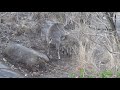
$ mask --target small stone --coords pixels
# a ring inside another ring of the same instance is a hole
[[[6,62],[7,61],[4,57],[3,60],[4,61]]]
[[[40,74],[43,75],[45,74]]]
[[[11,68],[14,68],[14,65],[12,65]]]
[[[28,76],[26,73],[25,76]]]
[[[34,76],[35,75],[39,74],[37,72],[33,72]]]

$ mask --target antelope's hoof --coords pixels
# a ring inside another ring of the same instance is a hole
[[[51,54],[49,57],[51,60],[53,58]]]

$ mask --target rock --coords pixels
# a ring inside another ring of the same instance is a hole
[[[11,68],[7,66],[0,62],[0,78],[21,78],[25,77],[21,74],[16,72],[11,69],[9,69]]]
[[[4,68],[8,69],[9,67],[0,62],[0,68]]]
[[[19,74],[13,71],[5,69],[1,69],[0,72],[0,78],[22,78],[24,77]]]
[[[17,63],[18,64],[22,64],[26,66],[26,67],[33,68],[33,67],[45,62],[48,62],[49,60],[49,59],[45,54],[41,53],[38,52],[32,49],[26,47],[19,44],[17,44],[9,43],[5,49],[4,48],[3,55],[6,59],[7,57],[6,61],[7,59],[10,63],[15,65]]]

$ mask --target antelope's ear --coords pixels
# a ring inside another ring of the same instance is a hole
[[[71,32],[65,31],[65,35],[69,35],[70,33]]]
[[[67,35],[63,36],[61,38],[62,41],[66,39],[67,39]]]

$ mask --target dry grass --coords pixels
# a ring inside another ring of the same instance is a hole
[[[88,12],[38,12],[40,13],[36,12],[25,12],[6,12],[2,13],[1,11],[0,16],[2,22],[6,24],[4,24],[0,23],[5,26],[10,25],[9,29],[13,29],[12,30],[16,32],[14,33],[17,34],[30,32],[27,30],[30,30],[35,33],[39,31],[39,28],[44,24],[42,23],[46,20],[50,20],[54,22],[60,22],[66,25],[70,20],[74,21],[76,26],[74,30],[68,31],[70,32],[70,36],[74,38],[79,45],[79,47],[74,46],[76,45],[70,46],[73,50],[75,54],[73,54],[72,59],[74,61],[78,62],[78,65],[75,70],[76,70],[75,72],[79,71],[80,68],[82,68],[86,70],[86,73],[91,69],[95,71],[95,73],[99,73],[100,71],[107,70],[112,70],[114,67],[116,71],[117,70],[119,66],[120,62],[119,63],[120,55],[118,48],[118,42],[117,44],[113,34],[108,34],[110,33],[106,30],[97,30],[98,26],[103,27],[109,27],[108,22],[107,24],[106,20],[102,20],[102,15],[101,11],[100,13],[92,12],[94,13]],[[91,20],[92,25],[87,24],[88,20]],[[92,14],[92,19],[89,18],[89,15]],[[81,19],[83,19],[83,22],[81,22]],[[93,28],[89,28],[90,25]],[[19,30],[17,31],[14,30]],[[6,23],[4,22],[8,22]],[[22,31],[23,29],[23,33]],[[26,30],[28,31],[25,31]]]
[[[76,29],[72,31],[70,31],[71,36],[75,38],[78,41],[79,45],[79,52],[76,57],[76,58],[73,58],[74,61],[74,59],[76,60],[77,58],[77,62],[79,63],[78,67],[76,67],[76,72],[79,71],[80,68],[82,68],[89,71],[90,67],[96,72],[94,73],[98,73],[105,70],[113,70],[113,72],[117,71],[119,66],[120,52],[119,54],[118,43],[116,41],[116,37],[112,34],[113,33],[109,34],[110,32],[106,30],[97,30],[98,27],[96,26],[103,25],[105,27],[107,26],[109,28],[108,22],[107,24],[106,21],[103,21],[96,17],[95,16],[94,12],[93,15],[95,18],[94,22],[93,20],[93,25],[90,26],[94,27],[97,27],[94,29],[89,28],[89,25],[88,25],[85,23],[82,24],[82,23],[76,21],[74,16],[69,16],[70,19],[74,21],[77,25]],[[77,17],[80,16],[79,13],[75,13]],[[86,17],[88,16],[84,17],[83,16],[83,21]],[[78,49],[75,51],[78,52]],[[89,14],[88,12],[86,15]],[[97,14],[98,16],[98,13]],[[113,69],[114,68],[116,69]]]

